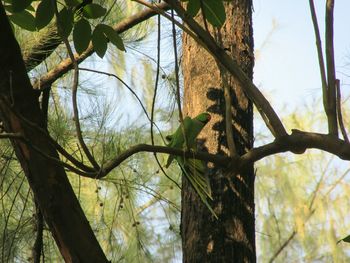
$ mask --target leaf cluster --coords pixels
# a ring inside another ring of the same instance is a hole
[[[85,3],[91,1],[75,0],[66,0],[58,6],[57,19],[57,23],[60,35],[63,39],[68,37],[73,30],[73,40],[75,49],[79,55],[86,50],[91,42],[98,56],[103,57],[107,49],[107,43],[110,42],[120,50],[125,51],[125,47],[121,38],[111,26],[99,22],[94,26],[94,21],[99,21],[107,15],[107,9],[100,4],[92,3]],[[38,1],[28,0],[24,1],[16,0],[5,0],[5,8],[12,23],[28,31],[38,31],[49,25],[52,21],[55,15],[55,9],[57,8],[52,0],[44,0]]]
[[[218,0],[214,1],[210,0],[181,0],[184,2],[188,2],[186,11],[190,16],[195,17],[201,9],[205,18],[209,23],[215,27],[221,27],[224,23],[226,19],[226,16],[224,4],[225,0]]]

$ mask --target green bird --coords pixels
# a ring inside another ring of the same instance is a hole
[[[175,159],[186,177],[202,201],[216,218],[218,217],[213,210],[208,202],[207,198],[212,199],[210,187],[210,184],[206,177],[204,173],[205,169],[205,165],[203,161],[195,159],[191,159],[173,155],[169,155],[167,162],[165,166],[168,168],[174,159]],[[181,124],[177,129],[172,135],[166,136],[166,138],[169,142],[166,146],[178,149],[196,150],[196,139],[206,124],[210,121],[211,117],[209,113],[202,113],[193,118],[185,117],[183,121],[183,128]],[[183,133],[185,130],[186,140]]]
[[[183,128],[181,124],[177,129],[172,135],[166,136],[166,138],[169,142],[166,146],[178,149],[185,149],[186,145],[185,138],[183,134],[183,129],[185,132],[188,146],[191,150],[195,144],[195,140],[199,134],[206,124],[210,121],[211,117],[209,113],[202,113],[193,118],[193,119],[187,116],[183,120]],[[177,156],[170,155],[167,161],[166,166],[168,168],[172,162]]]

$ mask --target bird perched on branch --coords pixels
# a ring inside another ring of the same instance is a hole
[[[167,169],[175,158],[176,160],[186,178],[187,178],[191,185],[199,196],[202,201],[208,208],[215,217],[218,218],[208,202],[208,198],[212,200],[210,184],[205,175],[205,163],[201,160],[190,158],[186,158],[182,156],[169,155],[166,165]],[[166,136],[168,142],[167,146],[173,148],[185,150],[196,150],[196,139],[206,124],[210,121],[211,117],[209,113],[201,113],[194,118],[186,117],[183,120],[183,124],[179,126],[176,130],[172,135]]]

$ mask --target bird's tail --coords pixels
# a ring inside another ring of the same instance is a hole
[[[218,218],[214,211],[209,203],[208,199],[213,200],[211,193],[211,189],[209,180],[205,176],[204,172],[205,170],[205,166],[201,160],[193,159],[184,159],[178,156],[177,160],[180,167],[186,177],[189,181],[191,185],[202,201],[217,220]],[[181,160],[178,159],[181,158]]]

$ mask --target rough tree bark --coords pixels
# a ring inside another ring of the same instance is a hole
[[[183,179],[181,231],[183,248],[183,262],[256,262],[255,243],[254,191],[254,169],[252,165],[240,174],[234,174],[228,170],[223,170],[218,167],[211,167],[208,172],[214,197],[213,206],[220,220],[215,220],[208,210],[201,202],[187,181]],[[240,156],[253,146],[253,113],[252,104],[247,98],[238,84],[227,72],[214,61],[210,54],[203,49],[189,36],[184,33],[183,40],[184,109],[185,114],[192,116],[204,111],[211,112],[212,120],[203,131],[199,140],[200,147],[214,154],[218,153],[228,155],[228,148],[226,139],[224,85],[228,85],[231,91],[233,130],[233,134],[237,152]],[[225,4],[227,19],[223,27],[219,30],[208,25],[209,32],[233,58],[237,60],[240,66],[248,76],[252,79],[254,62],[253,49],[252,12],[252,0],[234,0]],[[197,20],[203,24],[203,15],[198,15]]]
[[[14,36],[3,7],[0,1],[0,23],[1,27],[0,40],[0,118],[3,123],[6,132],[20,134],[25,137],[29,144],[16,138],[11,140],[18,159],[28,180],[48,226],[65,261],[70,262],[108,262],[89,224],[71,187],[63,167],[47,159],[44,155],[59,159],[57,152],[44,135],[35,127],[45,128],[44,119],[39,107],[38,98],[32,87],[28,77],[19,46]]]

